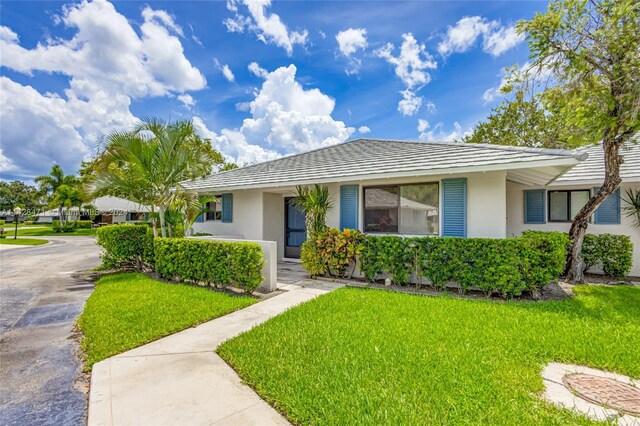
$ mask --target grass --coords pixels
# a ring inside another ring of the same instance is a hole
[[[0,240],[0,244],[9,245],[38,245],[45,244],[49,241],[46,240],[30,238],[22,238],[14,239],[12,235]]]
[[[165,336],[253,304],[257,299],[243,296],[235,296],[192,286],[161,282],[139,273],[119,273],[104,277],[97,281],[96,288],[88,300],[78,323],[84,335],[82,346],[86,356],[86,369],[89,370],[93,364],[109,357]]]
[[[51,227],[36,228],[31,229],[27,227],[20,228],[19,226],[18,231],[18,236],[87,236],[96,235],[96,229],[87,228],[83,228],[77,229],[71,233],[57,233],[53,231]]]
[[[447,424],[528,425],[591,424],[587,418],[544,402],[539,396],[544,389],[540,371],[550,361],[583,364],[640,378],[640,288],[622,287],[578,287],[572,300],[535,303],[517,302],[501,303],[438,297],[426,297],[368,289],[343,288],[293,309],[223,344],[217,351],[258,394],[297,424]]]

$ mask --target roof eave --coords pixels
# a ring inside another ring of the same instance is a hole
[[[288,181],[269,183],[263,183],[244,185],[191,187],[186,189],[189,191],[202,193],[256,189],[276,188],[289,187],[299,185],[306,185],[328,183],[336,183],[368,180],[410,177],[460,174],[467,173],[497,171],[505,170],[504,171],[527,168],[537,167],[566,166],[572,167],[580,162],[580,158],[572,156],[553,159],[525,161],[521,162],[505,163],[477,166],[455,167],[436,169],[370,174],[354,175],[325,178],[306,179],[293,181]]]

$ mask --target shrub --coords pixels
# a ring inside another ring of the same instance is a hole
[[[104,267],[111,268],[129,268],[134,267],[141,271],[145,263],[149,265],[153,263],[154,259],[153,250],[153,233],[149,228],[126,224],[121,224],[117,225],[111,225],[98,228],[97,233],[97,243],[105,249],[102,258]]]
[[[600,251],[600,247],[598,244],[598,239],[596,235],[590,234],[585,234],[582,247],[582,257],[584,264],[584,272],[585,272],[592,267],[598,264],[601,257]]]
[[[605,275],[615,279],[622,279],[627,276],[631,269],[633,261],[633,246],[629,236],[604,233],[599,235],[589,234],[585,235],[582,250],[582,255],[585,271],[594,266],[599,266]]]
[[[433,237],[413,238],[365,236],[359,269],[368,280],[374,280],[384,273],[390,273],[394,283],[405,284],[409,282],[414,270],[418,281],[423,277],[429,280],[434,287],[442,289],[449,282],[459,283],[461,293],[476,287],[487,295],[498,294],[505,296],[520,296],[524,291],[534,292],[562,274],[569,241],[567,235],[562,233],[532,232],[517,238],[500,239],[478,238],[446,238]]]
[[[91,229],[93,224],[94,223],[90,220],[79,220],[75,222],[74,223],[75,228],[80,229]]]
[[[329,228],[318,235],[315,242],[318,257],[320,262],[324,265],[326,271],[335,273],[336,276],[344,278],[348,276],[352,276],[355,269],[357,256],[361,253],[363,234],[356,230],[348,229],[341,231],[337,228]],[[352,267],[351,273],[347,274],[349,267]]]
[[[53,224],[52,230],[56,233],[71,233],[75,232],[75,228],[72,224],[66,225]]]
[[[0,226],[4,226],[5,225],[5,221],[4,219],[0,219]]]
[[[300,259],[304,268],[308,272],[311,277],[321,276],[325,275],[327,271],[327,267],[321,258],[315,241],[305,241],[301,247]]]
[[[406,284],[410,280],[414,256],[409,243],[409,239],[395,236],[366,236],[363,243],[360,259],[360,270],[367,280],[374,281],[380,274],[387,273],[395,284]]]
[[[157,238],[154,242],[156,272],[162,277],[170,279],[178,278],[183,281],[194,283],[203,283],[210,286],[225,287],[232,285],[240,288],[251,294],[263,281],[262,269],[264,265],[264,259],[261,246],[257,243],[245,242],[231,242],[176,238]]]

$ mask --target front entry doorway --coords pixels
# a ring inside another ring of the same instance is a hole
[[[284,199],[285,205],[285,258],[299,258],[301,245],[306,240],[305,214],[293,204],[294,197],[288,197]]]

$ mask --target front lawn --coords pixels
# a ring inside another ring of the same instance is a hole
[[[550,361],[584,364],[640,378],[640,288],[622,287],[578,287],[573,300],[535,303],[517,302],[507,303],[409,295],[377,290],[348,288],[340,289],[287,312],[222,345],[217,351],[259,394],[296,424],[475,424],[500,425],[589,424],[591,420],[544,402],[539,395],[544,389],[540,371]]]
[[[77,229],[72,232],[68,233],[57,233],[53,231],[52,227],[48,226],[46,227],[32,227],[34,228],[26,227],[18,228],[18,236],[87,236],[96,235],[96,229],[86,228],[81,228]]]
[[[30,238],[20,238],[14,239],[13,236],[8,236],[5,238],[0,240],[0,244],[9,245],[38,245],[45,244],[49,241],[46,240]]]
[[[162,337],[251,305],[257,299],[243,296],[236,296],[187,285],[167,283],[155,280],[139,273],[120,273],[104,277],[97,281],[95,290],[86,303],[83,313],[79,319],[78,324],[84,335],[82,346],[87,358],[87,369],[90,369],[93,364],[111,356],[139,346]]]

